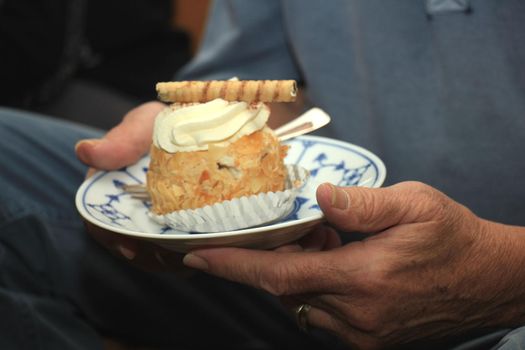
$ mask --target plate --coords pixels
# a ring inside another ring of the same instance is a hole
[[[149,161],[148,155],[135,164],[115,171],[102,171],[96,173],[79,187],[76,196],[76,206],[82,217],[93,224],[110,231],[153,242],[165,248],[183,253],[199,248],[210,247],[231,246],[262,249],[270,249],[297,240],[308,232],[310,228],[322,221],[324,217],[316,201],[316,189],[321,183],[328,182],[341,186],[381,187],[386,177],[386,169],[381,159],[371,152],[354,144],[319,136],[305,135],[283,142],[291,147],[284,163],[297,164],[309,170],[310,176],[305,186],[301,188],[295,200],[293,210],[283,219],[268,225],[232,231],[209,233],[194,233],[178,231],[156,223],[147,215],[150,204],[133,198],[123,190],[123,184],[144,184]]]

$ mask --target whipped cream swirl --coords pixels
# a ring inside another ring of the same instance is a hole
[[[250,104],[243,102],[230,102],[220,99],[204,103],[173,105],[160,112],[155,121],[153,136],[153,142],[155,146],[169,153],[207,150],[210,144],[226,146],[242,137],[261,129],[266,125],[270,112],[269,108],[265,103]]]

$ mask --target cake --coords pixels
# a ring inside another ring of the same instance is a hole
[[[158,216],[182,210],[195,209],[233,199],[262,193],[284,191],[287,173],[284,161],[288,147],[282,144],[267,125],[271,110],[266,102],[288,102],[295,98],[296,86],[294,81],[227,81],[158,83],[157,90],[161,100],[172,103],[156,117],[150,155],[151,159],[147,174],[147,188],[151,198],[151,211]]]

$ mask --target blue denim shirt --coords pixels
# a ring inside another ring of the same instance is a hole
[[[525,2],[518,0],[463,0],[393,1],[371,0],[333,0],[324,2],[300,0],[276,0],[256,1],[215,1],[201,49],[195,59],[179,74],[178,79],[225,79],[236,76],[242,79],[296,79],[304,85],[310,102],[326,110],[333,118],[331,125],[321,130],[321,134],[351,142],[370,149],[383,159],[387,168],[387,184],[408,180],[423,181],[443,191],[482,217],[511,224],[525,224],[525,103]]]

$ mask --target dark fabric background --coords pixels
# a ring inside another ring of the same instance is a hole
[[[52,102],[60,96],[71,79],[80,78],[102,84],[139,100],[147,100],[155,97],[154,83],[160,80],[171,79],[176,70],[190,58],[189,39],[184,31],[173,29],[171,22],[173,12],[171,0],[21,0],[3,0],[0,4],[0,104],[25,108],[33,108]]]

